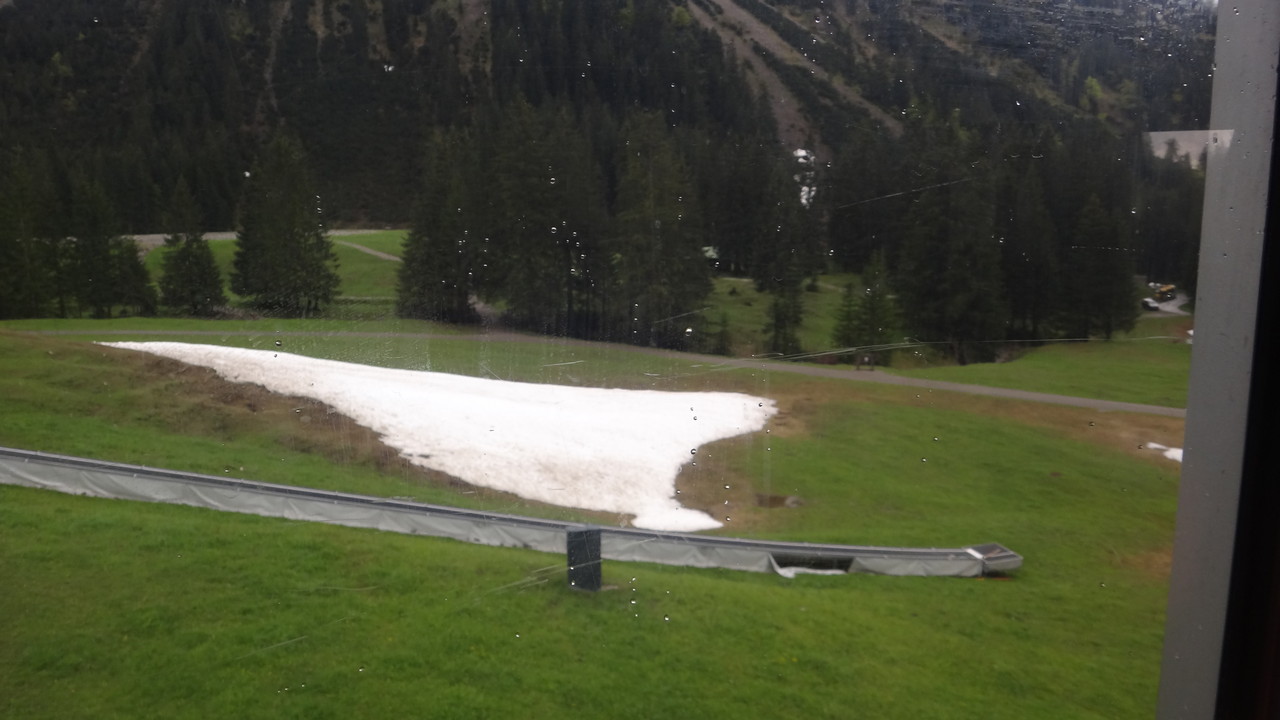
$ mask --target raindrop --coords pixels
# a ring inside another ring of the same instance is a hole
[[[1090,427],[1094,427],[1096,424],[1095,422],[1091,421],[1090,420],[1089,425]]]
[[[282,346],[282,342],[276,339],[275,344],[277,347],[281,347]]]
[[[697,454],[697,450],[698,449],[694,448],[690,450],[691,455],[695,455]]]
[[[558,230],[556,226],[551,226],[550,231],[552,234],[556,234]]]
[[[933,441],[937,442],[940,439],[937,437],[933,437]]]
[[[364,666],[360,666],[358,669],[358,672],[364,672],[365,668]]]
[[[519,639],[521,634],[517,633],[515,634],[515,638]]]
[[[665,615],[664,614],[663,620],[669,622],[670,618],[669,616]]]
[[[730,489],[731,486],[728,484],[727,484],[723,486],[726,490]]]
[[[922,463],[923,462],[927,462],[927,458],[921,458]]]
[[[557,181],[555,177],[551,177],[548,182],[552,185],[555,185]]]

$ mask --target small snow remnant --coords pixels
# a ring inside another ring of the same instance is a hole
[[[634,515],[633,526],[654,530],[697,531],[722,525],[706,513],[682,507],[675,498],[675,477],[691,457],[690,447],[762,429],[777,408],[772,400],[735,393],[646,391],[541,385],[427,372],[384,368],[298,356],[289,353],[170,342],[137,343],[123,342],[106,345],[147,352],[210,368],[229,381],[254,383],[280,394],[309,397],[325,403],[381,435],[384,442],[400,451],[409,461],[474,484],[557,505]],[[698,422],[686,411],[696,404]]]
[[[1145,447],[1153,450],[1162,451],[1162,455],[1167,458],[1178,462],[1182,462],[1183,456],[1183,448],[1172,448],[1156,443],[1148,442]]]

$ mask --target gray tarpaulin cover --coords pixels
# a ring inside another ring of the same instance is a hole
[[[177,504],[219,510],[447,538],[493,546],[525,548],[554,553],[565,553],[567,529],[581,526],[540,519],[443,507],[396,499],[381,498],[149,468],[5,448],[0,448],[0,483],[53,490],[76,495]],[[774,572],[793,578],[797,572],[861,572],[896,575],[971,577],[1018,568],[1022,557],[996,544],[946,549],[881,548],[756,541],[603,527],[601,542],[602,557],[610,560],[651,562],[692,567]]]

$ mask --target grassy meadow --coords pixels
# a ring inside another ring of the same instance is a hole
[[[1147,316],[1140,319],[1133,331],[1117,335],[1112,341],[1055,343],[1032,349],[1013,362],[894,370],[899,374],[923,378],[1173,407],[1184,407],[1192,346],[1187,343],[1187,331],[1194,328],[1192,316]]]
[[[0,597],[0,715],[19,717],[297,716],[556,717],[572,711],[611,716],[996,717],[1139,717],[1151,715],[1156,687],[1178,466],[1141,447],[1146,442],[1180,445],[1181,420],[1103,413],[719,366],[602,345],[489,339],[461,334],[354,336],[328,331],[294,336],[314,320],[262,326],[262,333],[148,337],[276,349],[317,356],[530,381],[680,390],[736,390],[774,398],[782,409],[767,432],[705,446],[677,481],[684,503],[728,516],[725,534],[820,541],[943,546],[998,540],[1026,556],[1025,567],[1009,579],[974,580],[859,576],[782,578],[755,574],[605,563],[606,592],[586,596],[566,589],[561,557],[374,532],[0,487],[0,574],[14,591]],[[475,488],[407,466],[370,434],[317,404],[223,383],[206,370],[84,342],[105,326],[127,331],[136,321],[67,326],[72,338],[0,331],[0,444],[153,465],[599,523],[626,519],[554,508]],[[797,507],[773,507],[762,498],[798,498]],[[174,333],[187,321],[155,320]],[[215,320],[188,324],[206,334]]]
[[[1179,467],[1145,445],[1181,446],[1181,419],[1080,409],[793,374],[602,344],[505,335],[390,317],[393,290],[395,264],[339,244],[345,298],[319,318],[40,320],[0,322],[0,445],[269,481],[602,524],[624,524],[628,518],[532,503],[411,466],[370,432],[319,403],[223,382],[210,371],[148,355],[95,345],[92,340],[168,340],[240,346],[379,365],[544,383],[684,391],[733,390],[775,399],[780,411],[765,432],[705,445],[676,481],[682,502],[723,518],[725,535],[862,544],[948,546],[997,541],[1024,555],[1024,568],[1004,579],[779,576],[606,562],[604,592],[586,595],[566,588],[563,556],[179,507],[76,497],[0,486],[0,718],[246,717],[631,717],[1124,718],[1154,715]],[[1148,318],[1117,342],[1049,345],[997,365],[893,370],[908,375],[1164,405],[1184,405],[1189,346],[1171,342],[1190,319]],[[720,278],[706,315],[713,324],[727,314],[740,353],[758,341],[769,302],[744,281]],[[832,276],[805,294],[807,349],[825,348],[847,276]],[[338,238],[395,255],[402,231]],[[227,271],[234,243],[214,240],[214,253]]]

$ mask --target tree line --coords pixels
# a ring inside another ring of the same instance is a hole
[[[200,209],[184,177],[175,184],[165,217],[167,251],[158,280],[153,283],[136,240],[122,232],[119,218],[99,183],[79,176],[69,177],[63,197],[56,179],[43,164],[23,154],[14,154],[0,164],[0,268],[0,318],[75,317],[111,318],[120,315],[156,315],[162,307],[175,314],[205,316],[233,314],[224,290],[224,280],[204,234]],[[296,137],[282,131],[268,143],[250,171],[240,215],[231,288],[251,310],[284,315],[305,315],[319,311],[335,297],[339,283],[336,262],[305,155]]]
[[[721,320],[701,314],[715,273],[747,277],[770,296],[766,334],[770,352],[799,354],[807,292],[827,269],[859,273],[836,345],[887,343],[886,332],[938,344],[960,361],[988,360],[1001,342],[1113,334],[1133,322],[1135,273],[1188,286],[1194,282],[1203,165],[1151,157],[1137,131],[1027,92],[1015,81],[974,71],[974,61],[942,46],[892,8],[873,8],[866,21],[887,50],[876,60],[837,57],[826,43],[818,59],[880,106],[899,113],[904,131],[896,137],[802,70],[785,76],[815,122],[823,161],[803,163],[779,144],[771,110],[718,36],[695,22],[687,6],[665,0],[593,3],[492,1],[485,33],[461,26],[449,3],[384,1],[377,17],[359,0],[335,6],[320,34],[301,0],[276,29],[266,0],[227,5],[208,0],[154,5],[66,0],[46,5],[17,0],[23,13],[0,7],[0,125],[0,317],[171,312],[207,314],[227,306],[202,230],[237,226],[240,235],[230,286],[257,310],[296,314],[320,312],[339,290],[325,225],[336,220],[410,225],[395,306],[401,315],[470,323],[480,300],[520,327],[556,334],[677,347],[728,348]],[[1053,81],[1071,86],[1092,76],[1112,85],[1134,59],[1105,43],[1080,50]],[[172,246],[159,279],[152,285],[127,234],[157,228],[167,231]],[[1159,101],[1135,94],[1139,112],[1194,119],[1202,99],[1189,88]],[[1150,87],[1175,87],[1180,71],[1151,69]],[[272,73],[264,72],[269,41],[275,49]],[[774,12],[769,22],[785,29],[788,18]]]

